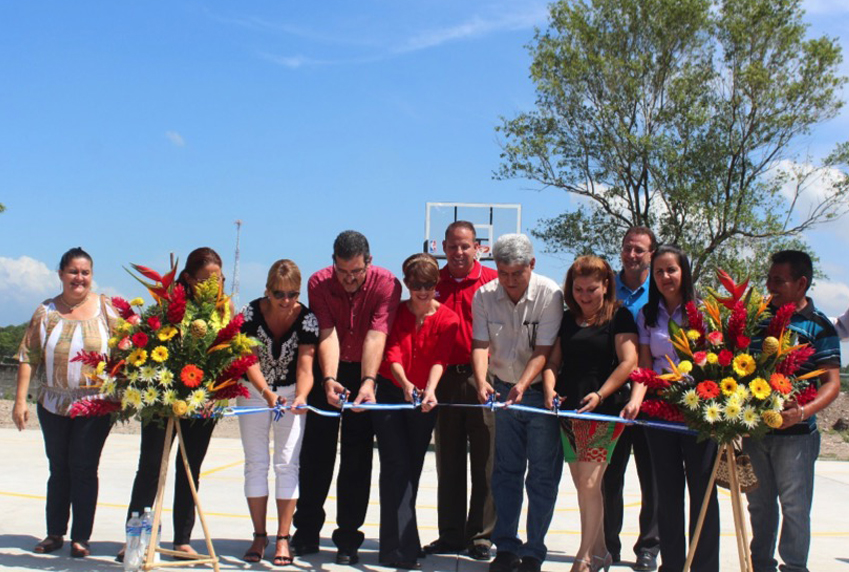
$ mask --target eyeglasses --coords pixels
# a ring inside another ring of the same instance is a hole
[[[367,270],[367,267],[357,268],[353,270],[349,270],[341,269],[338,265],[334,264],[335,272],[343,277],[348,277],[359,278],[363,276]]]
[[[423,290],[428,291],[433,289],[437,286],[435,282],[426,282],[424,283],[412,282],[407,284],[410,291],[419,291]]]
[[[301,294],[297,291],[285,291],[273,290],[271,293],[274,298],[278,300],[289,299],[295,299]]]

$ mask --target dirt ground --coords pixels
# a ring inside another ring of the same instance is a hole
[[[845,393],[840,393],[837,399],[824,411],[818,415],[818,423],[822,436],[822,444],[820,456],[828,459],[849,461],[849,396]],[[213,436],[225,438],[239,438],[238,420],[234,418],[226,418],[218,421]],[[11,417],[13,402],[9,400],[0,400],[0,427],[14,427]],[[134,434],[139,432],[140,424],[135,421],[125,423],[118,423],[111,431],[118,433]],[[34,404],[30,404],[30,420],[26,429],[37,430],[39,426]],[[846,435],[846,440],[841,433],[834,429],[835,425],[842,428],[842,433]]]

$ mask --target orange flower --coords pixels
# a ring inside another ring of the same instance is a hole
[[[194,365],[191,364],[184,367],[181,371],[180,377],[185,386],[190,388],[194,388],[200,385],[202,381],[204,373],[201,369]]]
[[[792,386],[789,380],[785,375],[779,373],[775,373],[771,375],[769,382],[771,386],[775,390],[785,395],[789,394],[792,390]]]
[[[720,388],[713,380],[706,380],[696,385],[696,394],[703,399],[714,399],[720,395]]]

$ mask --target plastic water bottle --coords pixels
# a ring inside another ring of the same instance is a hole
[[[153,516],[150,507],[145,507],[144,512],[141,518],[141,525],[142,527],[140,541],[140,549],[141,559],[143,562],[144,559],[151,540],[152,532]]]
[[[124,571],[139,571],[142,561],[142,553],[140,548],[142,529],[142,523],[140,518],[138,512],[132,512],[131,517],[126,524],[126,547],[124,561]]]

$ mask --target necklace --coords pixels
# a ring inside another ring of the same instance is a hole
[[[77,308],[84,304],[89,298],[89,294],[86,294],[84,298],[79,302],[75,304],[70,304],[65,300],[64,295],[60,294],[60,300],[68,307],[70,312],[74,311]]]

